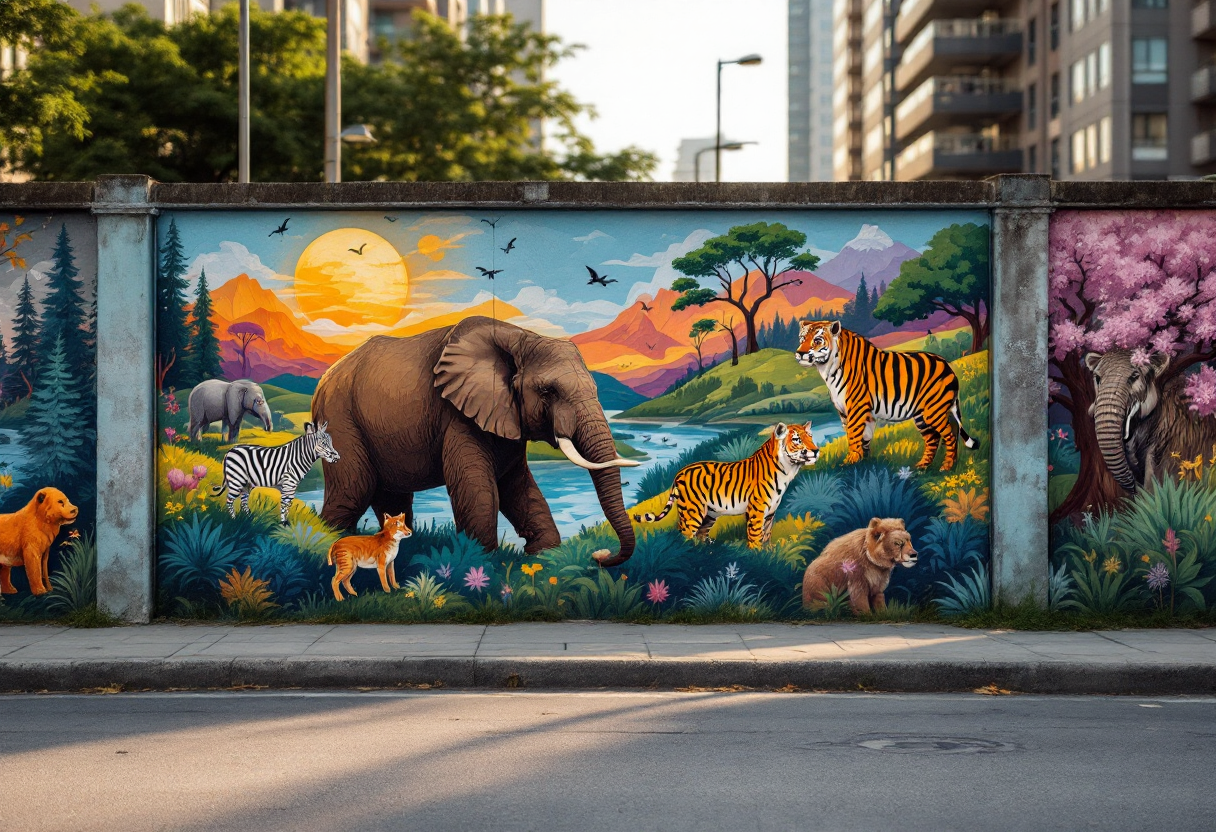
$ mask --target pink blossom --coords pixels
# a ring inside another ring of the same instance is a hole
[[[176,439],[177,433],[175,429],[171,427],[165,427],[164,430],[165,435],[169,443],[173,443]]]
[[[195,465],[192,470],[193,471],[193,475],[196,480],[200,480],[205,477],[208,472],[207,466],[203,465]]]
[[[172,468],[166,475],[167,481],[172,490],[177,491],[188,487],[190,481],[188,477],[184,472],[177,468]]]
[[[1151,362],[1151,355],[1150,351],[1142,347],[1138,347],[1132,351],[1130,361],[1133,366],[1143,369],[1149,366]]]
[[[841,564],[841,569],[846,575],[851,574],[856,570],[857,566],[856,562],[850,561],[846,561]]]
[[[469,569],[464,578],[464,584],[471,589],[481,591],[488,586],[490,579],[481,566]]]
[[[656,580],[649,583],[646,597],[649,602],[656,605],[663,603],[669,596],[669,589],[664,580]]]
[[[1168,527],[1163,543],[1166,551],[1171,557],[1175,556],[1179,547],[1179,541],[1173,529]]]
[[[1210,416],[1216,413],[1216,373],[1210,365],[1205,364],[1199,371],[1190,375],[1186,378],[1185,393],[1190,400],[1189,409],[1200,416]]]

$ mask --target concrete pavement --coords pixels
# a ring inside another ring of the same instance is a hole
[[[80,630],[60,627],[23,625],[0,626],[0,691],[71,690],[120,686],[125,690],[254,686],[289,688],[439,686],[454,688],[673,689],[693,687],[799,688],[808,690],[963,691],[989,686],[1027,693],[1216,694],[1216,629],[1127,630],[1099,632],[980,631],[926,624],[738,625],[631,625],[600,621],[500,625],[292,625],[168,624]]]

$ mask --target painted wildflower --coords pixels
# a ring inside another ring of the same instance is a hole
[[[164,428],[164,432],[169,443],[173,443],[176,439],[177,433],[175,429],[171,427]]]
[[[416,593],[412,590],[406,592],[405,597],[408,598],[414,598]]]
[[[543,569],[543,565],[539,563],[533,564],[525,564],[521,566],[521,571],[526,575],[530,577],[536,576],[534,575]]]
[[[666,601],[669,596],[669,589],[664,580],[656,579],[648,584],[648,589],[646,594],[646,598],[649,603],[657,605]]]
[[[1171,557],[1175,556],[1179,547],[1179,541],[1173,529],[1167,528],[1166,536],[1162,541],[1166,551]]]
[[[739,576],[740,572],[738,568],[737,562],[732,562],[725,568],[725,575],[728,580],[737,578]]]
[[[857,566],[856,562],[850,561],[846,561],[841,564],[841,569],[846,575],[851,574],[856,570]]]
[[[912,476],[912,472],[909,466],[902,466],[898,472],[898,477],[902,480],[907,480]]]
[[[0,476],[0,486],[6,489],[11,488],[13,483],[13,479],[11,474],[4,474]]]
[[[1163,563],[1159,563],[1148,570],[1145,576],[1147,582],[1150,589],[1154,591],[1161,591],[1170,583],[1170,577],[1167,567]]]
[[[1141,556],[1141,561],[1145,563],[1151,563],[1151,556],[1147,553]]]
[[[193,466],[192,473],[194,478],[201,481],[207,474],[208,470],[207,466],[201,464]]]
[[[70,531],[68,535],[69,539],[79,539],[81,536],[80,530],[75,530]]]
[[[449,564],[444,564],[436,569],[437,574],[445,580],[449,579],[452,575],[453,567]]]
[[[465,586],[479,592],[485,589],[489,585],[490,580],[483,567],[474,567],[469,569],[464,578],[464,582]]]
[[[556,585],[558,582],[558,578],[554,576],[549,578],[549,583],[552,585]]]
[[[1091,549],[1083,558],[1090,564],[1094,563],[1097,557],[1096,551]]]
[[[446,595],[440,595],[434,599],[434,606],[437,608],[441,608],[445,605],[446,601]]]
[[[1102,567],[1104,572],[1109,575],[1113,575],[1118,573],[1121,565],[1118,557],[1111,555],[1104,560]]]
[[[514,590],[507,584],[504,583],[500,591],[500,595],[505,604],[510,601]]]
[[[1062,428],[1058,428],[1056,432],[1057,437],[1061,440],[1067,440],[1069,437],[1068,433]]]

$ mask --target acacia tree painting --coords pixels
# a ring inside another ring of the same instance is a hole
[[[1132,350],[1132,363],[1144,367],[1156,353],[1169,355],[1169,364],[1156,381],[1161,388],[1201,363],[1216,359],[1216,214],[1201,211],[1088,213],[1065,211],[1053,215],[1050,231],[1049,256],[1050,400],[1071,413],[1075,444],[1080,458],[1080,469],[1073,489],[1052,515],[1053,522],[1077,513],[1115,507],[1126,494],[1102,460],[1090,407],[1095,399],[1094,377],[1084,364],[1084,354],[1118,348]],[[1185,392],[1197,417],[1216,414],[1216,374],[1207,366],[1187,376]]]
[[[256,340],[265,340],[265,331],[260,325],[250,322],[239,322],[233,324],[226,329],[229,334],[235,336],[238,344],[236,348],[241,361],[242,371],[242,378],[247,378],[249,374],[248,359],[248,347]]]
[[[699,248],[672,261],[672,267],[687,276],[673,281],[671,288],[682,295],[671,306],[674,311],[715,302],[726,303],[739,310],[746,328],[746,355],[759,351],[756,320],[762,305],[781,287],[802,284],[801,278],[789,275],[790,270],[811,271],[819,265],[819,258],[808,251],[798,252],[806,243],[806,235],[779,223],[757,222],[732,228],[725,234],[709,239]],[[709,278],[717,281],[718,289],[702,287],[697,278]]]
[[[990,236],[988,226],[966,223],[950,225],[934,234],[922,256],[901,263],[899,276],[883,291],[873,312],[873,317],[901,326],[909,321],[927,319],[937,311],[967,320],[972,332],[971,353],[978,352],[989,336],[990,324],[987,304],[990,282]]]
[[[706,338],[717,329],[718,323],[711,319],[705,318],[694,322],[689,333],[689,337],[696,351],[699,371],[703,369],[702,347]]]

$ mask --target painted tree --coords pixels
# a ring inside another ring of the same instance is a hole
[[[265,340],[265,331],[260,325],[250,322],[237,322],[228,327],[228,333],[235,336],[238,344],[237,351],[241,361],[242,373],[242,378],[249,377],[248,356],[249,346],[256,340]]]
[[[925,320],[937,311],[966,319],[972,331],[972,352],[980,351],[989,334],[988,298],[990,282],[990,243],[988,226],[971,223],[949,225],[934,234],[922,256],[901,263],[900,273],[882,293],[874,313],[875,317],[899,326],[912,320]]]
[[[55,265],[47,272],[47,292],[43,299],[39,342],[41,355],[48,355],[56,341],[62,341],[68,365],[76,379],[87,379],[94,361],[85,332],[87,313],[80,291],[79,274],[69,234],[64,223],[60,230],[52,256]]]
[[[705,339],[716,330],[718,325],[713,319],[703,318],[694,322],[689,333],[689,337],[696,351],[699,370],[703,369],[702,349]]]
[[[17,232],[16,228],[20,227],[25,221],[23,216],[15,216],[12,226],[4,222],[0,222],[0,258],[5,258],[8,262],[10,269],[26,269],[26,262],[18,253],[18,249],[21,244],[32,240],[32,234],[25,232]]]
[[[1212,212],[1061,212],[1053,215],[1049,243],[1049,292],[1050,400],[1070,412],[1081,467],[1074,488],[1053,515],[1053,520],[1113,506],[1126,495],[1103,462],[1090,409],[1095,399],[1094,377],[1084,364],[1084,354],[1119,348],[1132,350],[1132,364],[1146,367],[1155,352],[1170,355],[1170,363],[1157,379],[1160,387],[1186,373],[1186,392],[1197,416],[1216,414],[1216,375],[1207,365],[1195,374],[1188,371],[1216,357],[1216,215]]]
[[[746,355],[759,351],[756,320],[762,306],[781,287],[801,284],[801,279],[788,275],[791,270],[811,271],[818,266],[819,258],[808,251],[798,252],[806,243],[806,235],[779,223],[757,222],[732,228],[725,234],[709,239],[699,248],[672,261],[673,268],[687,276],[673,281],[671,289],[682,294],[671,306],[674,311],[715,302],[728,304],[739,310],[746,328]],[[717,280],[718,288],[701,287],[698,278]]]
[[[204,268],[200,275],[193,312],[191,354],[194,361],[195,383],[214,378],[222,378],[220,348],[215,325],[211,318],[213,306]]]
[[[731,366],[737,366],[739,360],[738,335],[735,330],[735,321],[733,315],[728,318],[724,311],[720,316],[716,323],[718,329],[727,334],[731,341],[732,355]]]
[[[854,298],[845,303],[841,316],[841,325],[845,328],[864,336],[869,334],[874,328],[876,323],[874,312],[877,305],[877,295],[869,290],[864,273],[860,279]]]
[[[159,387],[182,387],[182,377],[190,375],[189,331],[185,306],[188,283],[185,278],[186,266],[183,249],[175,218],[171,218],[164,245],[160,249],[161,260],[156,289],[157,339],[157,374]]]
[[[72,493],[73,497],[91,492],[90,480],[93,466],[92,450],[95,440],[95,432],[91,421],[85,416],[79,382],[68,363],[63,338],[57,338],[47,356],[26,416],[26,429],[22,432],[31,454],[26,471],[36,475],[40,485],[53,484]]]
[[[19,292],[14,323],[14,333],[12,357],[13,371],[20,375],[26,388],[24,395],[32,394],[34,382],[37,376],[39,357],[39,339],[40,323],[34,302],[32,289],[27,275]]]

